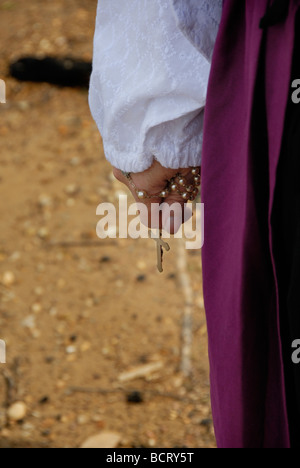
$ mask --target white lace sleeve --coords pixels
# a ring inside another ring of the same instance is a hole
[[[102,135],[105,154],[112,165],[122,170],[130,172],[142,172],[151,166],[155,157],[164,167],[175,168],[199,165],[201,161],[203,117],[210,66],[209,62],[192,43],[179,26],[171,0],[98,0],[98,6],[94,44],[94,56],[89,99],[91,111]]]

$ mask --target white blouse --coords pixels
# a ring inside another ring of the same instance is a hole
[[[91,78],[89,99],[91,111],[101,133],[106,157],[113,166],[128,172],[141,172],[149,168],[155,158],[165,167],[177,169],[201,164],[202,135],[204,110],[210,67],[210,61],[221,15],[222,0],[98,0],[98,6],[94,44],[93,72]]]

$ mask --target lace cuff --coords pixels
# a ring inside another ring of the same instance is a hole
[[[177,25],[172,0],[99,0],[94,43],[94,56],[89,99],[92,114],[102,135],[105,154],[112,165],[127,172],[142,172],[151,166],[155,157],[163,166],[174,168],[200,165],[201,159],[203,116],[210,66],[208,59],[196,48]]]

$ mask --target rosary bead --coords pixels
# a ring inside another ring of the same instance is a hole
[[[160,194],[160,198],[167,198],[169,194],[169,191],[167,190],[163,190]]]
[[[174,183],[170,186],[171,190],[171,191],[176,192],[178,187],[177,188],[177,184],[175,183]]]
[[[200,171],[199,168],[195,168],[197,167],[193,168],[192,169],[192,175],[196,176],[199,175]]]
[[[185,178],[184,177],[180,177],[178,180],[179,185],[183,187],[185,187],[187,182]]]
[[[141,190],[137,192],[137,195],[139,199],[146,199],[148,196],[147,192],[142,190]]]
[[[183,192],[182,194],[182,198],[185,200],[189,200],[190,196],[190,194],[186,192]]]

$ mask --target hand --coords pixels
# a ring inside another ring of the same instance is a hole
[[[141,222],[149,227],[162,229],[162,225],[168,226],[168,220],[170,213],[169,209],[164,209],[163,208],[159,226],[155,226],[151,219],[151,206],[154,204],[159,205],[163,203],[170,205],[178,202],[181,206],[181,216],[175,216],[171,211],[170,228],[170,234],[175,234],[180,229],[181,225],[191,217],[192,213],[188,216],[184,212],[184,208],[187,202],[181,197],[181,195],[175,192],[170,193],[168,197],[164,199],[163,198],[139,199],[136,192],[130,184],[128,180],[119,169],[114,168],[113,172],[116,179],[123,183],[129,188],[137,203],[142,203],[146,205],[148,212],[148,219],[144,219],[141,215]],[[186,177],[187,181],[193,183],[193,176],[190,168],[174,169],[168,169],[162,166],[159,162],[155,161],[149,169],[141,173],[131,174],[132,179],[137,188],[141,190],[145,190],[150,196],[158,193],[165,189],[168,182],[179,173]]]

